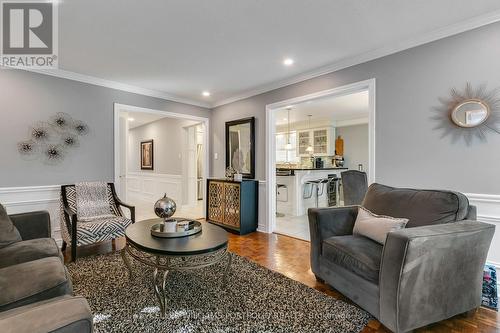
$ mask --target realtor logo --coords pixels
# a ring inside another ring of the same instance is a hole
[[[57,6],[51,2],[44,0],[35,0],[31,1],[1,1],[1,17],[2,21],[1,28],[1,60],[0,64],[4,67],[57,68]]]

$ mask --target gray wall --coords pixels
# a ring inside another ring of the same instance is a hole
[[[363,164],[364,171],[368,172],[368,160],[369,154],[368,145],[369,141],[368,134],[368,124],[362,124],[360,125],[356,125],[336,128],[336,136],[340,135],[344,141],[344,152],[345,166],[351,169],[358,170],[358,164]]]
[[[185,133],[183,128],[197,124],[199,122],[187,120],[168,118],[164,118],[148,124],[134,128],[129,130],[128,156],[128,171],[133,172],[156,173],[161,174],[182,175],[182,158],[179,158],[179,154],[182,154]],[[154,170],[140,170],[140,141],[154,139]]]
[[[224,175],[224,121],[251,116],[256,116],[256,179],[265,180],[265,105],[271,103],[376,77],[376,181],[399,186],[413,186],[431,188],[445,188],[474,193],[500,194],[500,174],[497,169],[500,164],[500,135],[489,134],[487,143],[475,143],[468,147],[463,142],[451,143],[450,138],[440,139],[441,132],[433,130],[436,121],[431,120],[433,106],[439,105],[438,97],[448,97],[451,87],[463,87],[468,80],[475,86],[486,82],[490,88],[500,87],[500,22],[484,27],[329,74],[216,108],[212,116],[212,152],[219,152],[219,161],[211,158],[212,174],[218,176]]]
[[[112,181],[114,175],[113,116],[113,102],[206,117],[210,117],[210,110],[202,108],[92,85],[19,70],[0,69],[0,112],[1,116],[0,127],[0,187],[51,185],[96,180]],[[80,147],[72,153],[58,166],[48,166],[39,161],[25,161],[17,152],[16,143],[29,135],[29,127],[36,122],[46,120],[57,112],[65,112],[88,123],[91,130],[91,134],[82,139]]]

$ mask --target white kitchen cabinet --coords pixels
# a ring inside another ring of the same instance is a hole
[[[307,147],[312,146],[313,149],[312,154],[316,156],[331,156],[335,155],[335,128],[331,127],[327,127],[323,128],[318,128],[303,130],[297,132],[297,155],[301,157],[309,156],[311,152],[306,151]]]

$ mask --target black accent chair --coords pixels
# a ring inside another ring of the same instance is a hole
[[[64,264],[62,254],[55,241],[51,237],[50,221],[49,212],[43,211],[18,214],[8,216],[0,204],[0,223],[12,223],[22,238],[0,249],[0,333],[21,333],[44,332],[62,333],[66,332],[92,333],[93,329],[93,321],[91,311],[85,298],[73,296],[73,289],[69,274]]]
[[[115,239],[124,236],[126,227],[132,223],[135,223],[135,207],[122,202],[118,197],[113,183],[108,183],[107,192],[108,200],[110,207],[110,213],[113,217],[87,222],[78,221],[76,203],[76,190],[74,185],[61,185],[61,209],[60,216],[61,232],[63,240],[62,251],[64,251],[69,243],[71,247],[71,261],[76,260],[77,255],[76,251],[77,247]],[[129,208],[130,214],[130,219],[124,216],[121,207]]]
[[[466,196],[458,192],[396,188],[372,183],[363,201],[363,206],[376,214],[410,219],[405,229],[389,232],[384,245],[362,236],[352,234],[359,206],[308,209],[311,240],[311,268],[316,277],[332,286],[375,317],[386,327],[395,332],[405,332],[473,310],[481,305],[483,269],[496,226],[476,221],[476,208],[470,205]]]
[[[368,188],[367,176],[365,172],[354,170],[349,170],[341,173],[342,185],[343,192],[344,206],[357,205],[361,204],[366,193]]]

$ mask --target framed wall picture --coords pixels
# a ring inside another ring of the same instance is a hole
[[[141,141],[141,170],[153,170],[154,165],[153,140],[149,140],[145,141]]]

